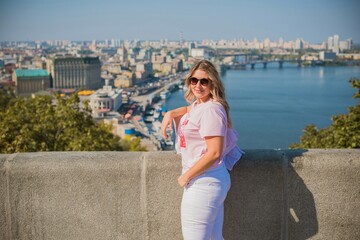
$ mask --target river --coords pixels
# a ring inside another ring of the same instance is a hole
[[[268,65],[264,70],[261,65],[256,65],[255,70],[250,70],[248,66],[247,70],[228,70],[222,78],[226,90],[227,98],[231,108],[230,114],[235,128],[239,134],[239,146],[244,149],[287,149],[290,143],[298,142],[305,126],[312,123],[321,128],[331,125],[331,116],[348,112],[347,107],[357,103],[352,97],[355,91],[347,81],[352,77],[360,78],[360,67],[325,67],[321,66],[311,67],[298,67],[292,64],[285,64],[281,70],[276,62]],[[165,104],[167,109],[172,109],[187,104],[183,98],[184,92],[181,90],[172,94]]]

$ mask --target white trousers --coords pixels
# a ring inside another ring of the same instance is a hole
[[[231,184],[230,180],[230,176],[226,168],[224,166],[219,168],[210,170],[191,180],[189,184],[184,189],[181,207],[181,220],[183,236],[185,240],[223,240],[222,232],[224,213],[224,201]]]

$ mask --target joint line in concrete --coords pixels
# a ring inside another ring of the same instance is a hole
[[[146,189],[147,187],[146,183],[147,173],[147,163],[146,154],[144,154],[141,156],[142,160],[141,179],[141,192],[140,201],[143,219],[144,220],[143,227],[144,235],[144,239],[149,239],[148,217],[147,206],[147,193]]]
[[[288,176],[289,160],[287,157],[285,152],[283,152],[282,155],[282,161],[283,181],[283,188],[282,192],[283,206],[281,213],[281,240],[288,240]]]
[[[10,162],[14,159],[20,154],[18,153],[14,153],[7,157],[4,164],[5,173],[6,185],[6,190],[5,209],[6,229],[6,239],[13,239],[12,236],[12,224],[11,217],[12,217],[10,201],[10,168],[11,170]]]

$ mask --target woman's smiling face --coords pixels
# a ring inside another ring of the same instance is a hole
[[[209,75],[205,71],[198,69],[194,72],[194,73],[190,79],[190,85],[192,93],[193,93],[200,103],[202,102],[206,102],[210,97],[210,92],[211,80],[209,79]],[[208,80],[208,84],[203,84],[207,81],[204,80]],[[191,81],[191,78],[194,78],[195,81]],[[195,85],[196,79],[198,80],[196,84]]]

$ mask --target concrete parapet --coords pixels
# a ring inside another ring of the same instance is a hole
[[[0,239],[182,239],[180,221],[180,206],[182,191],[176,181],[181,171],[180,157],[172,152],[40,152],[0,155]],[[231,171],[232,185],[225,204],[224,237],[226,239],[360,239],[360,150],[247,150],[245,156]]]

